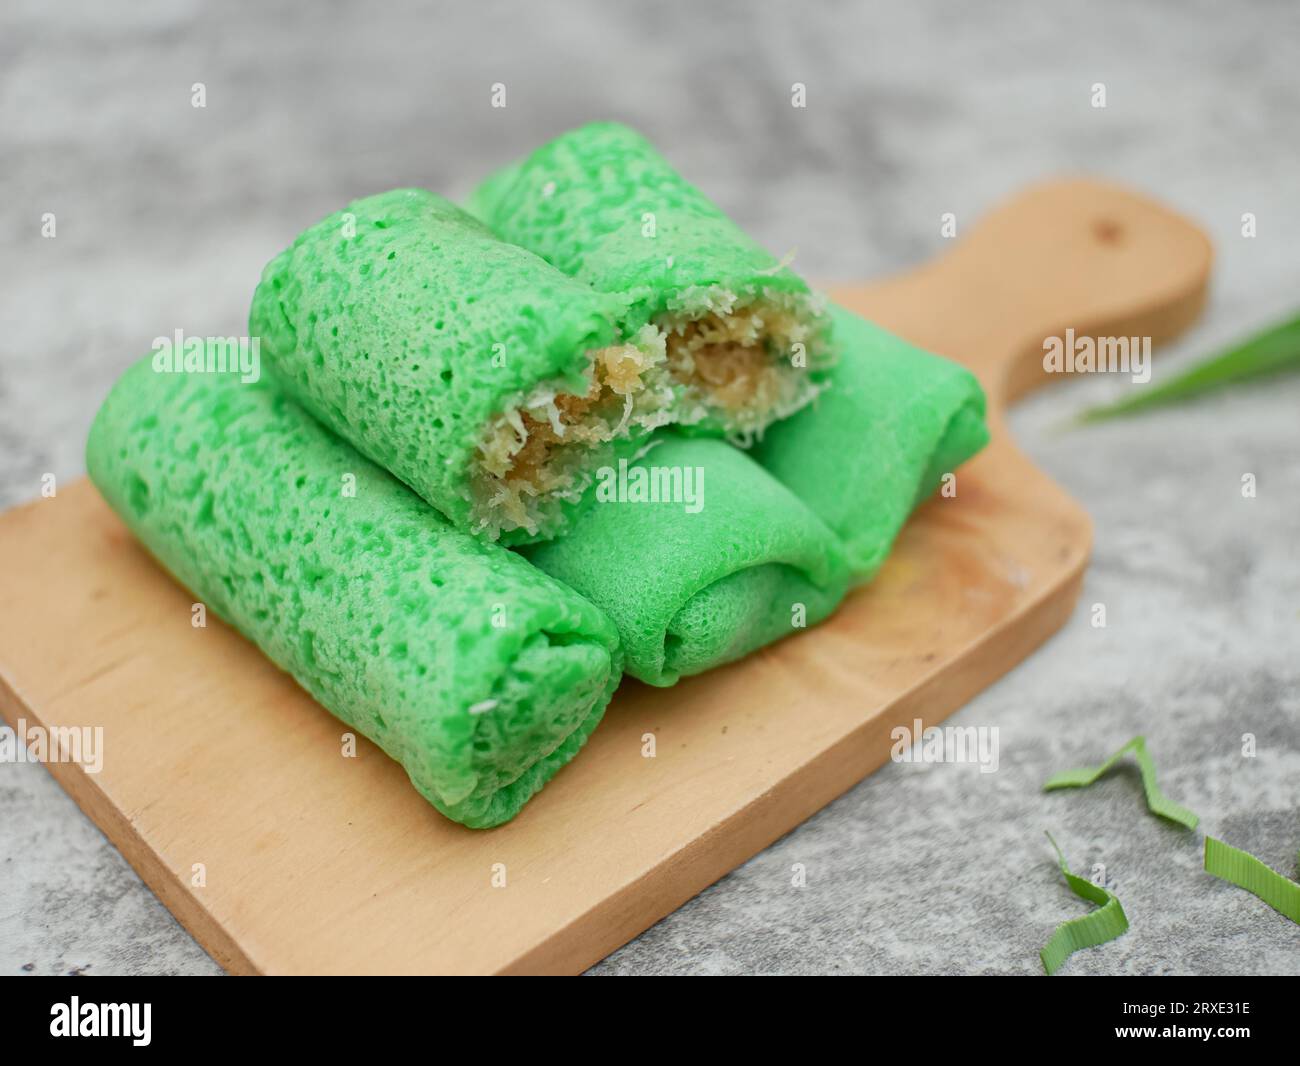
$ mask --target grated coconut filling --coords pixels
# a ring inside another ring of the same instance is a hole
[[[715,418],[735,442],[748,447],[772,421],[789,416],[810,401],[818,390],[807,369],[822,362],[808,300],[778,295],[759,297],[743,304],[733,293],[709,290],[696,297],[700,305],[694,312],[678,311],[660,317],[659,324],[664,331],[669,372],[684,388],[682,422],[698,422],[705,418]],[[800,349],[805,357],[800,363],[793,358]]]
[[[565,501],[577,500],[594,476],[593,460],[611,441],[670,423],[689,425],[713,418],[735,443],[748,447],[772,421],[786,417],[809,402],[819,389],[806,370],[821,359],[813,326],[814,310],[806,298],[771,294],[743,302],[726,290],[702,289],[682,294],[690,310],[673,310],[642,329],[633,342],[589,351],[588,390],[583,396],[543,385],[494,418],[479,445],[481,459],[474,481],[473,495],[477,528],[495,539],[501,532],[521,528],[534,537]],[[806,357],[800,364],[793,357],[800,345]]]
[[[637,337],[637,343],[611,346],[589,352],[588,390],[583,396],[542,386],[492,421],[479,447],[481,459],[475,479],[474,499],[478,528],[496,538],[502,531],[521,528],[534,536],[549,517],[548,503],[577,499],[592,478],[591,454],[615,439],[628,436],[634,426],[649,431],[672,419],[673,392],[665,365],[663,338],[654,327],[645,327]]]

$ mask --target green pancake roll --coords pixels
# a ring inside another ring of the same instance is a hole
[[[616,455],[618,442],[631,440],[674,418],[675,397],[666,368],[663,338],[651,327],[626,333],[617,325],[627,301],[570,279],[531,253],[494,237],[485,226],[448,201],[422,189],[399,189],[359,200],[307,229],[265,268],[251,305],[250,334],[259,339],[262,363],[281,387],[318,419],[416,491],[460,529],[511,544],[550,537],[564,527],[590,479],[590,470]]]
[[[985,417],[985,396],[974,374],[957,364],[921,350],[856,315],[835,306],[831,311],[839,357],[825,390],[810,407],[770,429],[752,455],[829,526],[842,541],[856,582],[868,580],[884,561],[909,514],[939,487],[944,477],[983,448],[989,439]]]
[[[567,275],[602,293],[627,295],[630,303],[620,321],[627,333],[651,323],[665,335],[668,367],[679,389],[680,422],[707,432],[725,433],[746,445],[774,420],[788,416],[811,400],[817,389],[817,371],[830,360],[824,304],[798,276],[753,241],[635,131],[616,123],[596,123],[568,132],[493,175],[474,191],[467,206],[500,236],[535,253]]]
[[[598,472],[592,504],[560,539],[522,549],[537,566],[602,608],[619,630],[629,675],[660,687],[742,657],[767,644],[823,620],[835,609],[848,586],[848,573],[838,541],[824,523],[747,455],[722,440],[663,433],[641,457]]]
[[[197,598],[243,634],[344,724],[369,738],[404,767],[417,791],[447,817],[472,828],[507,822],[581,747],[599,721],[621,675],[616,628],[600,610],[511,551],[461,532],[399,482],[341,441],[265,381],[246,385],[232,375],[157,373],[148,358],[126,371],[94,420],[86,452],[90,477],[109,504],[154,556]]]

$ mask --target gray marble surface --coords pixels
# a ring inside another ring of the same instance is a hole
[[[0,506],[37,496],[41,475],[78,476],[89,419],[114,377],[160,333],[239,334],[258,270],[299,228],[357,195],[407,183],[461,195],[483,172],[566,127],[604,116],[642,127],[692,177],[773,250],[797,248],[804,273],[822,279],[878,277],[940,252],[939,214],[970,220],[1027,182],[1064,172],[1102,175],[1159,196],[1205,227],[1218,246],[1214,293],[1202,324],[1158,360],[1159,377],[1297,306],[1300,240],[1300,11],[1293,3],[888,4],[594,3],[411,5],[7,2],[0,11]],[[1199,839],[1144,815],[1137,773],[1122,769],[1085,793],[1044,795],[1038,787],[1052,771],[1097,760],[1138,731],[1149,736],[1166,790],[1202,815],[1204,828],[1294,875],[1300,836],[1300,377],[1265,385],[1087,432],[1060,432],[1065,416],[1124,387],[1112,378],[1057,384],[1018,408],[1012,426],[1023,447],[1094,515],[1097,547],[1078,612],[1054,640],[951,719],[1001,730],[1001,769],[983,776],[971,765],[890,765],[595,968],[596,973],[1038,973],[1038,949],[1058,921],[1084,911],[1061,882],[1042,832],[1051,828],[1078,869],[1102,862],[1133,923],[1123,939],[1073,957],[1064,973],[1300,973],[1300,931],[1252,897],[1200,872]],[[211,973],[219,971],[40,766],[0,764],[0,973]],[[1107,604],[1108,628],[1090,626],[1087,605]],[[789,106],[793,81],[807,83],[807,109]],[[507,85],[507,108],[488,106],[492,82]],[[1258,216],[1258,237],[1239,236],[1244,211]],[[1107,108],[1089,106],[1093,83],[1107,84]],[[1239,495],[1242,473],[1257,475],[1257,498]],[[57,238],[41,239],[43,213],[57,215]],[[193,83],[206,84],[207,108],[191,107]],[[1257,736],[1258,757],[1241,757],[1244,732]],[[807,867],[806,887],[790,884],[795,863]]]

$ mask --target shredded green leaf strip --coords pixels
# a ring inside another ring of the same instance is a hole
[[[1206,835],[1204,857],[1204,870],[1248,891],[1294,922],[1300,925],[1300,884],[1291,881],[1248,853]]]
[[[1075,951],[1105,943],[1123,934],[1129,927],[1127,918],[1117,897],[1105,889],[1070,872],[1060,848],[1048,832],[1048,838],[1056,852],[1061,870],[1067,883],[1076,896],[1100,905],[1098,909],[1060,924],[1039,954],[1048,975],[1053,975]]]
[[[1189,829],[1195,829],[1199,822],[1199,817],[1186,808],[1168,799],[1158,788],[1154,761],[1147,750],[1145,738],[1139,735],[1131,740],[1103,763],[1097,767],[1068,770],[1054,775],[1044,785],[1045,792],[1058,789],[1090,786],[1115,765],[1126,754],[1132,750],[1140,771],[1148,807],[1152,813],[1182,825]]]
[[[1088,409],[1078,417],[1078,423],[1091,423],[1149,408],[1176,402],[1226,386],[1280,372],[1300,370],[1300,315],[1255,335],[1215,357],[1158,386],[1139,386],[1133,394],[1117,402]]]

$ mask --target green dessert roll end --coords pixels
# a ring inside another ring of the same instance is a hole
[[[526,549],[529,558],[542,570],[571,586],[606,612],[620,632],[628,673],[647,684],[668,687],[680,679],[738,659],[763,646],[821,622],[836,608],[848,587],[849,573],[839,541],[814,513],[744,452],[718,439],[684,437],[667,431],[641,456],[606,472],[593,491],[595,501],[560,539]]]
[[[457,530],[415,494],[328,431],[265,381],[246,384],[231,376],[157,372],[148,358],[131,368],[114,387],[94,421],[86,450],[90,477],[110,505],[156,558],[208,608],[241,632],[342,722],[368,738],[403,766],[417,790],[443,814],[469,827],[487,827],[507,821],[575,754],[599,721],[622,673],[616,628],[599,609],[509,551]]]
[[[843,542],[856,582],[868,581],[883,563],[910,513],[941,486],[943,479],[988,444],[985,395],[976,377],[965,367],[919,349],[857,315],[835,306],[832,312],[839,359],[829,375],[828,386],[810,407],[771,428],[754,450],[755,459],[822,518]]]

